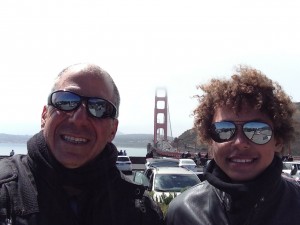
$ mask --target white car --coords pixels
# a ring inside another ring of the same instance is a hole
[[[174,158],[170,158],[164,157],[162,158],[148,158],[146,159],[145,168],[147,169],[151,167],[178,167],[179,165],[179,160]]]
[[[127,156],[123,156],[119,155],[117,159],[116,164],[117,168],[124,173],[127,173],[132,174],[132,163],[130,159],[131,158]]]
[[[282,172],[290,175],[295,175],[300,174],[300,161],[284,161],[283,163],[283,167]]]
[[[184,159],[179,159],[179,167],[183,167],[195,172],[197,172],[197,166],[195,162],[193,161],[195,160],[190,159],[182,158]]]
[[[148,191],[153,192],[153,199],[158,202],[162,202],[163,194],[166,198],[170,195],[177,196],[183,191],[201,182],[198,176],[193,172],[185,168],[177,167],[160,167],[158,168],[151,168],[142,173],[143,172],[137,172],[134,174],[133,181],[139,184],[142,184],[147,187]]]

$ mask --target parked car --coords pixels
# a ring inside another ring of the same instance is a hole
[[[119,155],[117,159],[116,164],[117,168],[124,173],[132,174],[132,163],[130,159],[131,158],[127,156],[123,156]]]
[[[193,161],[195,160],[183,158],[181,159],[179,159],[179,167],[183,167],[195,172],[197,171],[197,166],[195,162]]]
[[[147,169],[151,167],[178,167],[179,165],[179,160],[174,158],[169,158],[165,157],[163,158],[148,158],[146,159],[145,168]]]
[[[283,163],[283,167],[282,172],[288,174],[292,175],[296,175],[299,174],[300,176],[300,161],[284,161]]]
[[[151,168],[145,170],[144,172],[140,171],[136,171],[133,177],[133,181],[146,187],[148,191],[153,192],[153,199],[158,202],[162,202],[162,196],[165,195],[166,197],[171,194],[175,196],[179,195],[183,191],[201,182],[198,176],[192,171],[185,168],[179,167],[159,167],[155,168],[151,167]]]
[[[283,161],[283,165],[282,174],[287,178],[292,179],[296,181],[300,184],[300,161]]]

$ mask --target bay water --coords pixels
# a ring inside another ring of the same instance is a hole
[[[9,155],[12,149],[14,150],[15,154],[27,154],[27,144],[25,143],[0,143],[0,155],[3,156]],[[118,151],[122,150],[126,150],[126,152],[128,156],[132,156],[145,157],[147,152],[146,145],[145,148],[139,148],[127,147],[117,146]]]

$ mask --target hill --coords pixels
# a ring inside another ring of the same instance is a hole
[[[116,146],[129,147],[137,147],[146,148],[147,144],[153,142],[153,134],[124,134],[120,135],[116,135],[115,140],[114,138],[113,142]]]
[[[26,143],[29,138],[32,136],[30,135],[18,135],[8,134],[0,133],[0,143]]]

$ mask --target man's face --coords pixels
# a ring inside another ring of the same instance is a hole
[[[67,168],[78,168],[91,161],[104,150],[107,143],[112,141],[116,133],[118,125],[118,120],[116,119],[108,118],[100,119],[92,117],[87,113],[85,101],[81,106],[73,111],[67,112],[58,110],[52,106],[44,107],[42,115],[42,127],[46,142],[51,152],[60,163]],[[68,71],[61,77],[56,89],[59,90],[71,91],[82,96],[93,97],[99,97],[110,101],[114,103],[113,92],[113,86],[105,77],[101,77],[88,73],[80,72],[82,71],[74,69]]]
[[[219,143],[212,141],[212,148],[213,156],[218,166],[234,181],[245,181],[250,180],[256,177],[270,165],[274,157],[275,152],[279,150],[281,146],[280,142],[274,138],[274,134],[269,142],[260,145],[254,143],[246,137],[241,128],[241,126],[239,126],[233,139],[227,142]],[[272,126],[273,125],[269,117],[265,114],[248,106],[244,106],[237,116],[230,108],[221,108],[217,109],[212,122],[229,121],[241,122],[242,123],[249,121],[259,121],[267,123]]]

